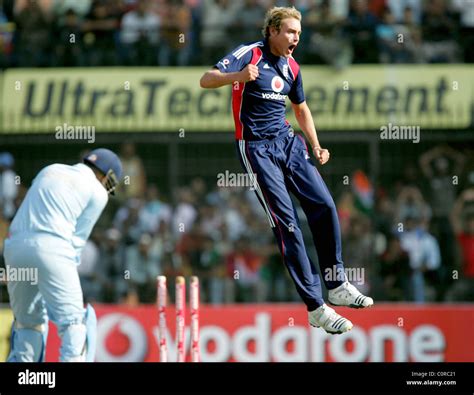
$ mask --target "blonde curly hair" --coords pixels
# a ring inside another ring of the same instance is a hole
[[[267,11],[265,18],[264,25],[262,32],[263,36],[267,39],[270,35],[270,28],[273,27],[280,33],[282,19],[293,18],[301,21],[302,17],[300,12],[294,7],[273,7]]]

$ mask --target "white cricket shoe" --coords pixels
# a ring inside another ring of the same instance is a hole
[[[335,306],[345,306],[353,308],[362,308],[371,307],[374,303],[373,299],[364,295],[358,291],[356,287],[346,281],[346,282],[334,289],[328,291],[328,299],[329,303]]]
[[[310,325],[317,328],[321,327],[327,332],[331,334],[341,334],[348,331],[352,329],[353,325],[352,322],[335,312],[335,310],[325,304],[324,304],[315,310],[308,313],[308,318]]]

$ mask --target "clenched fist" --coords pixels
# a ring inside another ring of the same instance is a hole
[[[323,165],[328,162],[329,158],[330,158],[330,154],[328,150],[319,147],[315,147],[313,150],[313,152],[315,156],[318,160],[321,165]]]
[[[259,74],[258,68],[257,66],[252,64],[248,64],[241,72],[240,70],[240,75],[239,82],[243,82],[254,81],[258,78]]]

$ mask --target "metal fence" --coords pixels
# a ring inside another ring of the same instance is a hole
[[[135,142],[138,154],[144,162],[148,182],[156,183],[165,195],[171,198],[171,193],[176,187],[187,184],[195,177],[202,177],[209,187],[215,187],[218,173],[227,171],[238,172],[242,171],[235,149],[234,137],[232,133],[207,132],[188,132],[185,138],[181,138],[178,131],[165,133],[97,133],[95,144],[55,140],[54,133],[34,135],[0,135],[0,149],[13,153],[16,162],[15,170],[22,178],[22,183],[29,184],[37,172],[43,167],[52,163],[76,163],[82,151],[95,147],[104,146],[117,151],[123,141]],[[474,130],[456,131],[457,130],[431,131],[423,131],[419,144],[409,141],[382,141],[378,131],[355,132],[343,131],[319,132],[320,142],[331,151],[331,161],[320,169],[329,187],[337,191],[343,177],[358,169],[364,170],[375,184],[389,184],[402,175],[404,167],[410,163],[416,166],[420,155],[434,145],[441,143],[447,143],[460,150],[469,148],[474,149]]]

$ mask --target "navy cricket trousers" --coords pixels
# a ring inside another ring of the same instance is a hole
[[[341,241],[340,228],[335,204],[322,178],[310,158],[305,141],[300,135],[289,132],[272,140],[250,141],[236,140],[238,155],[245,170],[251,177],[257,196],[267,215],[285,264],[297,289],[309,312],[324,304],[321,286],[321,280],[316,268],[306,251],[296,209],[290,197],[290,192],[298,199],[307,218],[317,252],[321,274],[328,290],[335,288],[343,283],[341,276],[325,276],[326,269],[330,269],[330,273],[343,273],[344,268],[341,253]]]

